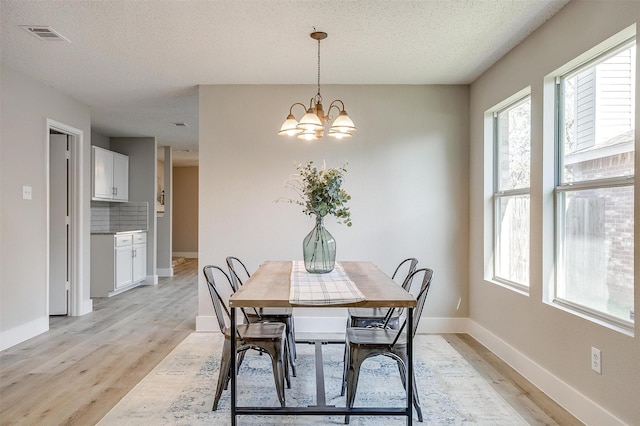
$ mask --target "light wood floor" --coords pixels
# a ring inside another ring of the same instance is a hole
[[[175,277],[161,278],[158,286],[144,286],[114,297],[94,299],[94,312],[82,317],[52,317],[50,331],[0,353],[0,425],[93,425],[99,420],[189,334],[194,331],[197,308],[197,260],[190,259],[175,268]],[[443,335],[531,425],[578,425],[582,424],[468,335]]]

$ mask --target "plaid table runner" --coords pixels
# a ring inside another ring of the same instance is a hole
[[[329,273],[323,274],[314,274],[308,273],[305,269],[303,261],[293,261],[291,276],[290,296],[289,301],[291,304],[302,305],[317,305],[340,304],[363,301],[365,298],[353,281],[351,281],[343,269],[340,264],[336,263],[334,270]]]

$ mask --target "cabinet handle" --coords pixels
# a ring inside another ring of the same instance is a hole
[[[132,252],[132,257],[135,257],[133,258],[137,257],[137,250],[134,249]]]

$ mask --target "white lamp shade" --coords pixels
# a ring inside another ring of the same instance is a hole
[[[280,131],[278,133],[279,135],[283,135],[294,136],[302,131],[298,128],[298,122],[292,114],[289,115],[281,127]]]
[[[304,116],[303,116],[298,124],[298,128],[302,129],[304,131],[313,131],[324,128],[323,127],[322,123],[316,113],[310,108]]]
[[[346,111],[343,110],[334,121],[330,129],[330,133],[329,134],[333,136],[332,133],[341,133],[350,135],[357,130],[353,122],[348,115]]]

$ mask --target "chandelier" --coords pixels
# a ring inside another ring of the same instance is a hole
[[[320,41],[327,37],[327,33],[315,31],[310,34],[311,39],[317,40],[318,46],[318,63],[317,94],[310,101],[308,109],[304,104],[297,102],[291,105],[289,113],[278,134],[280,135],[297,136],[299,139],[308,140],[322,139],[324,133],[325,125],[333,120],[328,133],[329,135],[338,139],[351,137],[353,133],[357,130],[345,109],[343,101],[338,99],[331,102],[325,116],[322,103],[322,97],[320,93]],[[306,112],[298,122],[292,111],[296,105],[302,106]],[[337,110],[338,114],[334,121],[330,116],[332,109]]]

